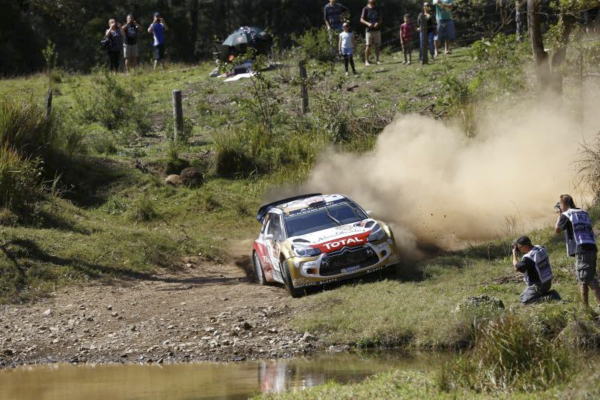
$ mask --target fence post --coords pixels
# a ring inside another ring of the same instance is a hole
[[[52,88],[48,89],[46,103],[46,117],[49,117],[51,114],[52,107],[53,93]]]
[[[424,13],[422,13],[420,23],[420,37],[421,59],[421,65],[428,64],[428,41],[429,33],[427,30],[427,20]]]
[[[182,94],[180,90],[173,90],[172,94],[173,100],[173,115],[175,120],[174,129],[174,134],[173,141],[177,142],[179,134],[183,131],[183,119],[182,98]]]
[[[302,107],[302,114],[306,114],[308,111],[309,104],[307,84],[307,79],[306,62],[307,61],[303,60],[299,62],[299,67],[301,82]]]

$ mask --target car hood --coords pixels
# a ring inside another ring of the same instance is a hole
[[[314,248],[318,248],[321,252],[326,253],[337,251],[345,247],[351,247],[363,245],[368,242],[368,237],[371,233],[377,222],[371,219],[366,220],[311,233],[305,235],[292,237],[288,239],[292,245],[307,245]]]

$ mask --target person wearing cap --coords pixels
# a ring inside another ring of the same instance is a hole
[[[515,271],[523,273],[526,284],[526,289],[519,295],[519,301],[523,304],[528,304],[556,299],[561,299],[556,291],[551,291],[552,279],[553,276],[548,253],[545,247],[537,245],[533,246],[529,237],[525,236],[521,236],[513,243],[512,260]],[[518,259],[518,252],[524,254],[520,262]]]
[[[353,58],[353,54],[356,47],[356,43],[357,41],[355,35],[349,31],[349,25],[346,21],[343,25],[343,32],[339,36],[339,52],[344,59],[345,71],[345,75],[348,76],[348,66],[350,63],[353,73],[353,74],[357,74]]]
[[[588,213],[581,209],[576,207],[572,196],[566,194],[560,196],[555,210],[560,213],[555,228],[556,233],[564,232],[568,257],[575,257],[575,270],[581,293],[583,303],[587,306],[589,305],[588,295],[590,287],[596,298],[597,303],[600,307],[600,288],[596,280],[597,248],[591,220]]]
[[[165,34],[168,28],[164,20],[161,16],[160,13],[156,12],[152,23],[148,29],[148,33],[153,34],[154,40],[153,45],[155,49],[155,58],[154,69],[156,69],[158,63],[160,63],[164,70],[165,67]]]
[[[371,48],[374,47],[376,59],[376,63],[380,65],[379,56],[380,58],[381,36],[382,15],[378,7],[376,7],[376,0],[368,0],[367,6],[363,8],[360,21],[362,24],[366,26],[366,36],[365,59],[365,65],[370,67],[370,56]]]

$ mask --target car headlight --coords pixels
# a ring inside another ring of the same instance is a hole
[[[293,252],[296,256],[305,257],[312,257],[321,254],[321,252],[318,248],[314,248],[309,246],[299,245],[293,245],[292,248]]]
[[[368,236],[368,240],[369,242],[373,242],[382,240],[385,236],[385,232],[382,227],[378,224],[376,224],[373,228],[370,235]]]

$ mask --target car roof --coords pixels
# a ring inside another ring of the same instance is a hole
[[[327,203],[340,202],[338,201],[349,200],[346,196],[338,194],[325,194],[321,195],[317,195],[300,199],[293,200],[287,203],[280,204],[272,209],[277,213],[283,213],[287,215],[295,211],[302,210],[308,208],[310,208],[312,204],[324,202]]]

